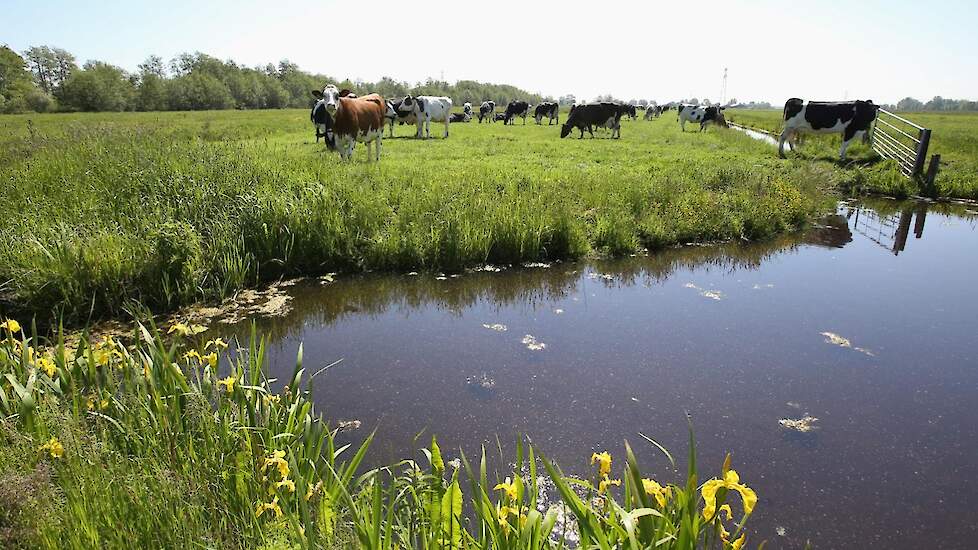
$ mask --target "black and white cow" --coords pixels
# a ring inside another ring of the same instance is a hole
[[[633,120],[637,120],[637,111],[635,105],[625,104],[621,104],[622,112],[622,116],[628,116]]]
[[[466,122],[470,121],[473,115],[473,111],[472,106],[470,102],[465,102],[463,105],[463,114],[466,115]]]
[[[575,104],[568,115],[567,122],[561,126],[561,138],[565,138],[575,127],[580,130],[580,138],[581,140],[586,129],[594,139],[593,127],[606,127],[612,129],[612,138],[620,138],[620,121],[622,114],[621,105],[609,102],[600,103]]]
[[[545,102],[540,104],[535,108],[534,117],[537,125],[541,124],[544,117],[548,117],[548,126],[552,124],[555,120],[558,125],[559,123],[559,105],[555,102]]]
[[[644,116],[644,120],[650,120],[653,118],[657,118],[661,115],[662,111],[662,107],[655,105],[650,105],[646,106],[646,111]]]
[[[512,100],[507,106],[504,118],[504,124],[515,124],[514,117],[523,117],[523,124],[525,125],[529,110],[529,102],[518,100]]]
[[[469,114],[463,113],[452,113],[450,117],[450,123],[456,123],[469,122],[471,119]]]
[[[449,134],[449,126],[451,117],[452,101],[449,97],[429,96],[406,96],[397,108],[398,115],[413,113],[416,119],[417,129],[416,138],[430,137],[430,121],[443,122],[445,127],[444,135],[446,139]]]
[[[779,156],[784,158],[784,141],[791,140],[801,133],[841,133],[843,139],[840,151],[840,160],[844,162],[847,149],[852,140],[858,137],[867,140],[869,130],[876,119],[879,107],[869,100],[860,100],[844,102],[807,102],[798,98],[792,98],[786,102],[783,115],[784,127],[779,142]]]
[[[478,118],[480,123],[482,123],[484,119],[488,122],[495,122],[495,101],[484,101],[480,107]]]
[[[505,113],[495,113],[493,118],[494,122],[497,121],[506,121],[506,117]]]
[[[332,118],[327,111],[325,102],[321,100],[317,100],[312,108],[310,118],[315,130],[316,142],[318,143],[320,138],[324,138],[325,143],[332,149],[333,145],[333,125]]]
[[[709,123],[713,123],[723,127],[728,127],[723,114],[724,107],[714,106],[701,106],[682,104],[678,106],[678,117],[682,130],[685,131],[685,125],[686,121],[700,123],[700,131],[703,131]]]
[[[393,137],[394,127],[395,123],[412,125],[416,125],[416,117],[412,111],[401,112],[399,109],[403,99],[386,100],[385,121],[389,127],[389,131],[390,137]]]

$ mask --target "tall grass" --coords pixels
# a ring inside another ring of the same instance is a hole
[[[399,137],[387,140],[380,165],[367,165],[358,153],[353,163],[343,163],[313,142],[305,111],[248,112],[244,113],[55,115],[1,118],[0,218],[0,310],[48,319],[63,318],[72,323],[117,313],[134,301],[160,311],[193,301],[220,298],[241,288],[283,276],[359,270],[456,270],[476,264],[579,257],[588,253],[627,254],[640,247],[657,248],[694,241],[765,238],[801,227],[826,205],[824,193],[846,174],[831,164],[787,163],[776,160],[769,147],[730,130],[682,134],[670,120],[624,122],[623,140],[559,140],[556,127],[458,124],[448,140],[407,140],[408,129],[398,128]]]
[[[434,437],[422,452],[390,466],[363,471],[360,467],[373,437],[355,449],[335,444],[335,434],[308,399],[314,377],[303,368],[301,350],[291,378],[279,382],[265,377],[263,341],[256,335],[235,353],[221,340],[200,341],[197,326],[173,325],[168,336],[151,327],[139,327],[131,344],[83,338],[76,349],[67,349],[61,337],[48,341],[24,333],[32,331],[9,320],[0,325],[0,500],[0,546],[7,548],[225,548],[498,549],[613,548],[646,549],[741,548],[745,541],[744,527],[756,504],[756,494],[740,481],[727,458],[718,477],[702,481],[691,431],[686,477],[680,484],[661,483],[642,473],[632,449],[626,445],[623,462],[604,452],[592,455],[593,475],[573,477],[520,441],[510,471],[491,480],[484,448],[478,461],[446,461]],[[540,499],[539,483],[553,483],[557,499]],[[651,440],[649,450],[676,464],[671,455]]]

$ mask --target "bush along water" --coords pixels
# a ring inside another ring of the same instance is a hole
[[[355,448],[335,445],[336,431],[317,413],[310,398],[313,378],[303,366],[301,346],[294,372],[278,392],[264,365],[264,341],[253,332],[250,343],[237,349],[220,338],[202,340],[203,327],[176,322],[165,331],[140,325],[128,346],[110,337],[98,340],[84,335],[75,343],[60,335],[50,340],[28,335],[28,328],[9,318],[0,325],[0,458],[0,546],[7,548],[118,548],[149,547],[435,549],[547,549],[556,548],[645,549],[744,548],[745,525],[755,509],[758,498],[731,467],[729,455],[717,477],[701,481],[691,428],[686,482],[668,485],[641,472],[631,447],[626,442],[623,462],[605,451],[591,455],[592,477],[571,477],[531,446],[518,441],[511,474],[489,480],[485,450],[474,464],[465,456],[446,462],[435,438],[419,455],[382,468],[361,468],[373,436]],[[547,502],[538,485],[548,483],[558,497]],[[674,457],[649,439],[672,463]]]

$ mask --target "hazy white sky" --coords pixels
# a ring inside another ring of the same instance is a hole
[[[978,58],[974,30],[978,21],[978,1],[933,0],[807,1],[738,0],[665,3],[609,0],[601,2],[459,1],[425,0],[408,2],[200,0],[87,2],[56,0],[0,0],[0,41],[19,51],[33,45],[59,46],[73,52],[79,60],[100,59],[132,70],[151,53],[168,59],[181,52],[200,51],[251,66],[288,58],[304,69],[333,76],[376,80],[385,75],[415,83],[428,77],[510,83],[531,91],[557,96],[570,93],[586,100],[607,92],[623,99],[669,100],[693,97],[719,100],[724,67],[729,68],[728,98],[781,102],[792,95],[809,99],[865,98],[891,103],[905,96],[971,98],[978,96]]]

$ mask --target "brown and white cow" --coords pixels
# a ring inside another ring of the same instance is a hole
[[[377,94],[371,94],[358,98],[347,90],[340,91],[333,85],[327,85],[322,92],[313,90],[312,94],[317,100],[317,106],[313,109],[314,114],[321,104],[330,120],[332,129],[332,139],[327,136],[326,141],[329,148],[338,151],[342,159],[347,160],[351,158],[356,141],[366,143],[368,163],[373,155],[378,162],[381,154],[386,105],[384,98]],[[376,140],[376,153],[371,156],[371,144]]]

